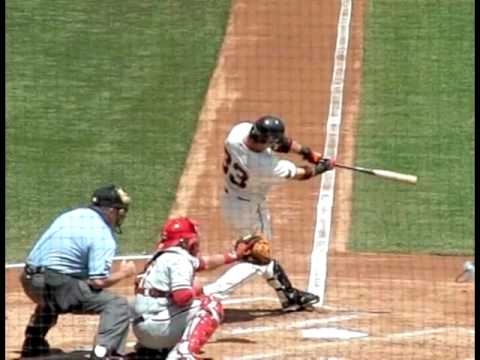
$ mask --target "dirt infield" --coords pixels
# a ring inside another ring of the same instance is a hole
[[[474,287],[472,283],[457,283],[453,280],[462,269],[463,257],[368,254],[352,254],[347,251],[352,174],[339,171],[335,196],[333,236],[329,258],[326,307],[313,311],[281,315],[274,293],[261,279],[257,279],[238,290],[226,305],[225,323],[205,348],[205,356],[217,359],[467,359],[474,357]],[[313,0],[292,0],[272,1],[236,0],[233,5],[227,36],[209,89],[185,172],[181,180],[173,213],[190,215],[200,222],[205,254],[220,252],[230,244],[230,235],[220,219],[218,199],[222,186],[223,139],[232,124],[243,119],[253,119],[269,112],[287,119],[287,131],[300,141],[320,150],[324,148],[326,119],[328,111],[340,0],[317,1]],[[274,221],[274,253],[299,289],[307,286],[319,183],[319,179],[306,182],[292,183],[275,189],[269,201]],[[353,158],[356,112],[358,106],[362,53],[362,28],[365,5],[363,1],[354,1],[345,87],[340,149],[340,159],[348,163]],[[17,358],[25,326],[33,307],[18,285],[16,270],[6,273],[6,359]],[[66,352],[63,358],[82,358],[81,349],[91,347],[97,323],[97,317],[65,315],[48,335],[51,345]],[[122,284],[113,290],[132,298],[132,284]],[[218,275],[218,271],[200,275],[200,280],[207,281]],[[129,347],[135,339],[130,333]]]

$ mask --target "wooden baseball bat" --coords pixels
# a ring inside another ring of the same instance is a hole
[[[349,166],[335,163],[335,167],[351,170],[368,174],[375,176],[406,183],[414,185],[417,183],[417,176],[379,169],[373,169],[356,166]]]

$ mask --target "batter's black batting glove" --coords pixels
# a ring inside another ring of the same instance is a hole
[[[315,175],[319,175],[329,170],[331,170],[334,168],[335,164],[335,159],[332,159],[322,158],[314,168],[314,173]]]

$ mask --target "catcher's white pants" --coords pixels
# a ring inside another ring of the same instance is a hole
[[[194,300],[188,308],[180,310],[175,308],[177,311],[173,312],[171,307],[155,314],[147,314],[143,315],[145,320],[137,324],[132,324],[133,331],[140,344],[147,348],[160,350],[166,348],[173,348],[180,340],[182,335],[188,324],[196,315],[201,309],[199,300]]]
[[[224,193],[221,199],[222,208],[224,221],[232,228],[236,236],[240,237],[259,231],[263,232],[270,241],[272,238],[271,217],[267,206],[266,201],[252,201],[240,198],[236,194]]]
[[[247,262],[241,262],[237,263],[231,267],[213,282],[208,284],[203,287],[203,292],[207,295],[212,295],[221,298],[225,298],[234,290],[247,281],[259,275],[263,276],[266,279],[271,279],[274,275],[273,271],[274,261],[270,261],[270,263],[266,265],[258,265]]]

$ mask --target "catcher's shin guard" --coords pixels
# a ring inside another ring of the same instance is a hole
[[[281,309],[285,312],[301,310],[319,302],[320,299],[317,295],[307,292],[302,291],[297,289],[294,290],[295,293],[294,298],[295,300],[291,302],[287,305]]]
[[[279,263],[275,259],[268,265],[274,267],[270,273],[274,274],[269,278],[267,279],[267,283],[274,289],[277,294],[282,305],[282,307],[286,306],[290,303],[293,298],[294,289],[286,273]]]
[[[222,304],[217,300],[211,297],[204,297],[201,301],[201,308],[200,310],[187,326],[179,343],[172,349],[167,358],[167,360],[181,359],[196,359],[196,355],[199,354],[202,348],[207,342],[222,321],[224,313]]]
[[[282,311],[293,311],[300,310],[307,306],[317,303],[320,299],[316,295],[298,290],[293,287],[285,271],[275,259],[269,266],[273,265],[273,271],[272,269],[273,276],[267,279],[268,284],[276,291],[282,306]]]

